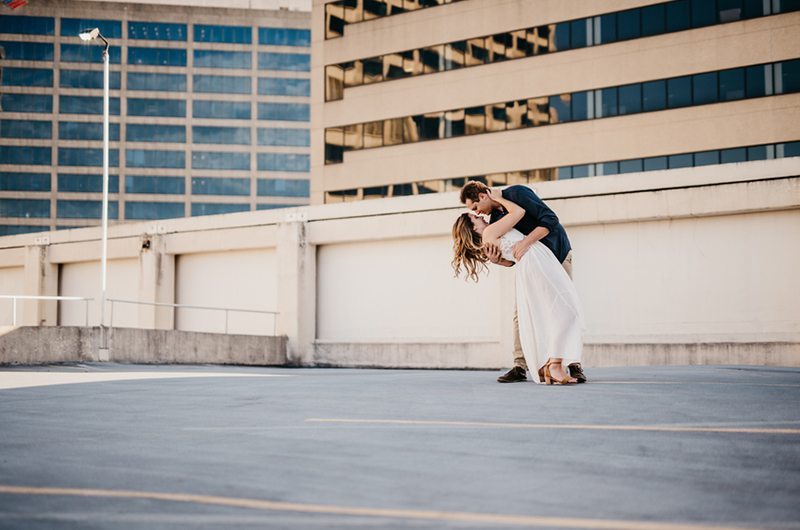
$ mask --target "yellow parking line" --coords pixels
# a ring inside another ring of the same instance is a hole
[[[102,489],[27,487],[0,485],[0,494],[68,496],[134,499],[141,499],[234,507],[259,510],[294,512],[328,515],[378,517],[385,518],[495,524],[515,526],[540,527],[575,528],[598,530],[748,530],[740,526],[725,526],[685,523],[664,523],[645,521],[530,516],[524,515],[509,515],[463,512],[370,508],[270,501],[255,499],[174,493]]]
[[[657,425],[620,425],[521,423],[422,420],[365,419],[308,418],[304,421],[311,423],[322,423],[345,424],[431,426],[444,427],[463,427],[509,429],[546,429],[577,430],[630,431],[709,433],[791,435],[800,435],[800,429],[780,428],[713,427],[709,426]]]

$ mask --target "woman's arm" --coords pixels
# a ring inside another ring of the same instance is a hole
[[[484,243],[491,243],[496,244],[500,237],[512,229],[523,217],[525,213],[524,209],[515,203],[504,198],[499,190],[490,190],[489,195],[491,199],[499,203],[508,213],[499,220],[491,224],[484,230],[483,237]]]

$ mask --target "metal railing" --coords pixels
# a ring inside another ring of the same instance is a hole
[[[232,312],[245,313],[268,314],[273,315],[273,335],[276,335],[277,323],[277,316],[279,312],[275,311],[259,310],[230,308],[181,304],[165,303],[115,299],[108,298],[107,300],[110,304],[110,322],[109,327],[113,329],[114,309],[114,303],[157,306],[158,307],[168,307],[176,309],[195,309],[217,311],[224,311],[225,315],[225,329],[224,333],[228,335],[229,323],[229,314]]]
[[[71,296],[44,296],[22,295],[0,295],[0,299],[12,299],[12,325],[17,326],[17,300],[28,300],[51,301],[83,301],[85,304],[85,327],[88,327],[89,313],[89,302],[95,298]]]

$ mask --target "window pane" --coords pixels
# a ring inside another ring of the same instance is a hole
[[[102,53],[104,48],[100,46],[85,45],[83,44],[61,44],[61,62],[73,62],[94,63],[101,64],[103,61]],[[109,59],[111,64],[120,64],[121,60],[121,49],[118,45],[109,49]]]
[[[126,141],[133,142],[133,141],[144,142],[161,142],[186,143],[186,133],[184,125],[162,125],[140,124],[128,124],[126,128]]]
[[[721,151],[721,163],[732,163],[743,162],[747,160],[747,152],[746,148],[735,148],[733,149],[727,149]]]
[[[50,230],[49,226],[45,225],[0,225],[0,235],[13,235],[31,233],[46,231]],[[48,209],[49,211],[49,204]]]
[[[219,68],[234,68],[251,69],[251,54],[248,52],[222,51],[199,49],[194,49],[194,67]]]
[[[712,73],[699,74],[692,76],[693,90],[693,104],[696,105],[718,102],[718,81],[716,72],[710,72]]]
[[[666,108],[666,83],[663,81],[656,81],[643,83],[642,88],[642,106],[644,112],[659,110]]]
[[[71,122],[61,121],[59,124],[59,139],[89,140],[98,141],[103,141],[103,123],[79,122]],[[111,141],[119,141],[120,125],[116,123],[109,123],[109,137]]]
[[[57,183],[59,192],[94,192],[101,193],[103,190],[103,175],[69,174],[59,173]],[[119,189],[119,180],[117,175],[109,175],[109,193],[118,193]]]
[[[626,173],[639,172],[643,171],[643,159],[635,159],[633,160],[627,160],[619,162],[619,173],[622,174]]]
[[[308,179],[258,179],[257,184],[257,196],[264,196],[301,197],[309,197],[310,193],[310,184]]]
[[[344,127],[344,151],[359,150],[363,148],[363,124],[352,124]]]
[[[57,218],[100,219],[102,216],[102,201],[82,200],[57,200]],[[118,218],[118,201],[108,201],[108,217],[114,220]]]
[[[551,25],[551,31],[554,37],[550,51],[564,51],[569,50],[571,46],[570,31],[570,23],[563,23]]]
[[[185,168],[185,153],[182,151],[141,150],[131,149],[126,149],[126,167],[157,168]]]
[[[128,39],[154,40],[177,41],[186,41],[187,29],[186,24],[170,23],[146,22],[129,22],[128,27]]]
[[[558,123],[570,121],[571,113],[571,94],[566,94],[558,96],[549,96],[549,105],[550,123]]]
[[[381,147],[383,144],[383,121],[375,121],[375,122],[364,123],[364,147],[367,148]]]
[[[668,102],[668,106],[671,108],[675,108],[692,105],[692,88],[691,77],[686,76],[684,77],[675,78],[667,80]]]
[[[306,147],[310,146],[310,131],[306,129],[270,128],[258,128],[258,145],[291,146],[297,146]]]
[[[310,157],[306,154],[282,153],[259,153],[257,156],[259,171],[278,171],[301,172],[306,172],[310,171]]]
[[[53,70],[49,69],[21,68],[3,67],[2,84],[6,86],[30,86],[53,87]]]
[[[187,82],[186,75],[182,74],[135,73],[129,71],[127,75],[128,86],[128,90],[162,91],[181,92],[186,91]]]
[[[668,161],[667,157],[654,157],[650,158],[644,159],[644,171],[662,170],[668,169]]]
[[[668,163],[669,169],[672,169],[688,167],[692,167],[693,165],[692,154],[683,154],[681,155],[673,155],[668,157]]]
[[[211,101],[201,100],[193,101],[193,118],[200,118],[225,119],[236,119],[249,120],[251,117],[251,104],[247,102]]]
[[[217,195],[240,196],[249,196],[250,192],[250,178],[224,178],[202,177],[192,178],[192,194],[201,195]]]
[[[551,111],[548,97],[540,97],[527,100],[527,114],[526,119],[530,126],[539,126],[551,123]]]
[[[780,77],[778,81],[781,85],[775,93],[791,93],[800,91],[800,60],[793,60],[780,63]]]
[[[244,94],[251,94],[251,78],[240,76],[222,76],[200,75],[193,75],[193,91],[197,93],[221,93]]]
[[[306,29],[278,28],[259,28],[259,44],[265,45],[284,46],[295,46],[310,47],[311,34],[310,30]]]
[[[444,113],[444,137],[447,138],[463,136],[465,133],[465,118],[466,112],[462,109],[450,111]]]
[[[716,2],[709,0],[696,0],[691,3],[691,9],[692,13],[691,17],[692,21],[692,27],[699,27],[711,25],[717,23],[717,15],[715,6]]]
[[[186,102],[182,100],[158,99],[148,99],[128,98],[127,103],[127,112],[129,116],[149,116],[172,117],[186,117]]]
[[[44,61],[54,61],[54,49],[53,44],[47,43],[26,42],[16,41],[0,41],[0,45],[4,50],[6,60]]]
[[[7,146],[0,146],[0,159],[4,164],[19,165],[51,165],[51,147],[29,147]]]
[[[657,5],[648,6],[641,9],[642,36],[649,36],[662,34],[665,30],[665,8],[664,4],[655,4]]]
[[[282,103],[258,103],[258,120],[265,120],[292,121],[310,121],[310,108],[308,104]]]
[[[362,59],[363,77],[364,84],[368,84],[383,81],[383,72],[382,57],[374,57],[370,58]],[[444,59],[442,59],[442,65],[446,65]]]
[[[185,179],[182,177],[125,176],[125,185],[126,193],[155,194],[185,194]],[[129,206],[130,202],[126,206],[126,215]]]
[[[592,38],[591,25],[592,19],[582,19],[571,22],[571,48],[576,49],[586,47],[592,43]]]
[[[713,150],[715,151],[708,151],[696,153],[694,155],[694,165],[697,166],[711,165],[715,165],[720,163],[720,155],[719,151]]]
[[[258,93],[262,95],[276,95],[285,96],[310,97],[310,79],[293,79],[271,78],[258,78]]]
[[[49,17],[17,16],[4,14],[0,19],[0,33],[15,34],[42,35],[54,35],[55,22],[53,18]]]
[[[594,36],[597,44],[605,44],[615,42],[617,39],[617,17],[615,12],[610,14],[602,15],[595,18],[596,22],[595,30],[597,30]]]
[[[595,110],[597,117],[605,117],[616,116],[618,113],[617,97],[618,93],[618,88],[609,88],[595,91],[599,98],[599,104]]]
[[[5,191],[51,191],[51,177],[49,173],[22,173],[0,172],[0,190]]]
[[[180,67],[185,67],[187,63],[187,59],[186,50],[169,48],[133,47],[128,47],[128,64],[135,65],[179,66]]]
[[[592,112],[593,102],[591,98],[593,98],[593,91],[585,91],[581,92],[572,93],[572,121],[579,121],[593,118],[593,110]]]
[[[727,101],[741,99],[745,97],[745,71],[742,67],[736,69],[723,71],[719,73],[719,87],[720,91],[719,98],[722,101]]]
[[[18,199],[0,199],[0,217],[23,218],[46,218],[50,217],[50,200]]]
[[[486,116],[486,132],[501,131],[506,130],[506,105],[501,103],[502,104],[487,105],[485,110]]]
[[[800,156],[800,141],[793,142],[783,143],[783,157],[789,157]]]
[[[572,167],[572,178],[584,178],[588,177],[593,176],[593,165],[576,165]]]
[[[344,94],[344,72],[343,68],[337,65],[329,65],[325,67],[325,97],[326,101],[333,101],[342,99]]]
[[[52,137],[52,122],[46,121],[20,120],[16,120],[0,119],[0,138],[14,138],[37,139],[47,139]]]
[[[771,158],[769,146],[756,146],[752,147],[747,147],[747,157],[749,161],[761,160],[765,160]]]
[[[245,211],[249,211],[249,205],[247,204],[210,203],[192,203],[191,208],[191,215],[193,216],[214,215],[239,212]]]
[[[223,127],[201,126],[194,126],[192,129],[192,142],[196,144],[221,144],[244,145],[250,145],[251,141],[251,131],[249,127]]]
[[[486,122],[485,113],[485,107],[482,106],[478,107],[473,107],[465,109],[465,134],[469,135],[472,134],[477,134],[485,132],[485,126]]]
[[[185,208],[183,203],[177,202],[148,202],[126,201],[125,208],[125,218],[140,220],[158,219],[177,218],[185,216]]]
[[[515,101],[507,103],[505,111],[506,121],[506,129],[510,130],[530,126],[530,124],[527,118],[527,103],[526,99],[521,101]]]
[[[24,112],[47,113],[52,113],[53,107],[53,100],[51,95],[37,95],[15,94],[0,94],[0,110],[10,112]]]
[[[306,72],[310,71],[310,55],[306,54],[272,53],[260,52],[258,55],[258,69],[263,70],[292,71],[302,71]]]
[[[623,40],[639,38],[641,36],[640,17],[640,9],[631,9],[633,10],[624,11],[617,14],[617,32],[618,40]]]
[[[122,39],[122,26],[120,21],[92,19],[83,18],[79,19],[71,18],[61,18],[61,36],[77,36],[81,31],[97,27],[105,38]]]
[[[445,70],[444,49],[443,45],[435,46],[424,48],[420,51],[420,58],[424,74],[425,73],[431,73],[440,72]]]
[[[73,70],[60,70],[60,86],[63,88],[83,88],[104,89],[103,71]],[[110,89],[115,90],[120,88],[120,72],[110,72],[109,81],[110,85]]]
[[[80,166],[103,167],[103,152],[102,148],[74,148],[58,147],[58,164],[62,166]],[[119,153],[118,149],[109,149],[109,167],[118,167],[119,163]]]
[[[67,96],[61,95],[59,99],[60,112],[63,114],[89,114],[102,115],[104,102],[102,97],[75,96]],[[120,115],[120,99],[113,97],[109,99],[109,113],[112,115]]]
[[[226,26],[204,25],[194,24],[194,40],[197,42],[211,42],[241,44],[252,44],[252,30],[250,27],[236,26]]]
[[[608,162],[602,164],[602,175],[614,175],[619,173],[619,162]]]
[[[250,170],[250,153],[214,152],[204,152],[194,151],[192,154],[192,169],[214,169],[237,170]]]
[[[689,0],[677,0],[666,4],[667,18],[667,23],[666,28],[668,32],[680,31],[688,29],[690,26],[690,4]]]
[[[767,4],[765,13],[765,6],[763,0],[744,0],[744,18],[754,18],[763,16],[769,14],[769,4]]]
[[[764,65],[746,67],[746,93],[748,98],[755,97],[759,97],[772,94],[772,80],[771,69]]]
[[[344,143],[343,128],[329,128],[325,130],[325,163],[327,164],[343,162],[343,145]]]
[[[717,0],[718,4],[719,18],[719,23],[724,23],[743,19],[743,5],[742,0]]]

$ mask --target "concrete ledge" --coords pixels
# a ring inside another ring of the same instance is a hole
[[[584,349],[584,364],[591,367],[612,366],[677,365],[743,365],[800,367],[800,343],[792,342],[728,342],[726,343],[656,343],[638,344],[634,343],[616,344],[585,344]]]
[[[492,342],[456,343],[452,342],[378,343],[346,343],[317,341],[315,345],[314,365],[326,367],[395,368],[458,369],[495,369],[502,366],[504,359],[497,356],[498,343]],[[508,363],[512,362],[509,355]]]

